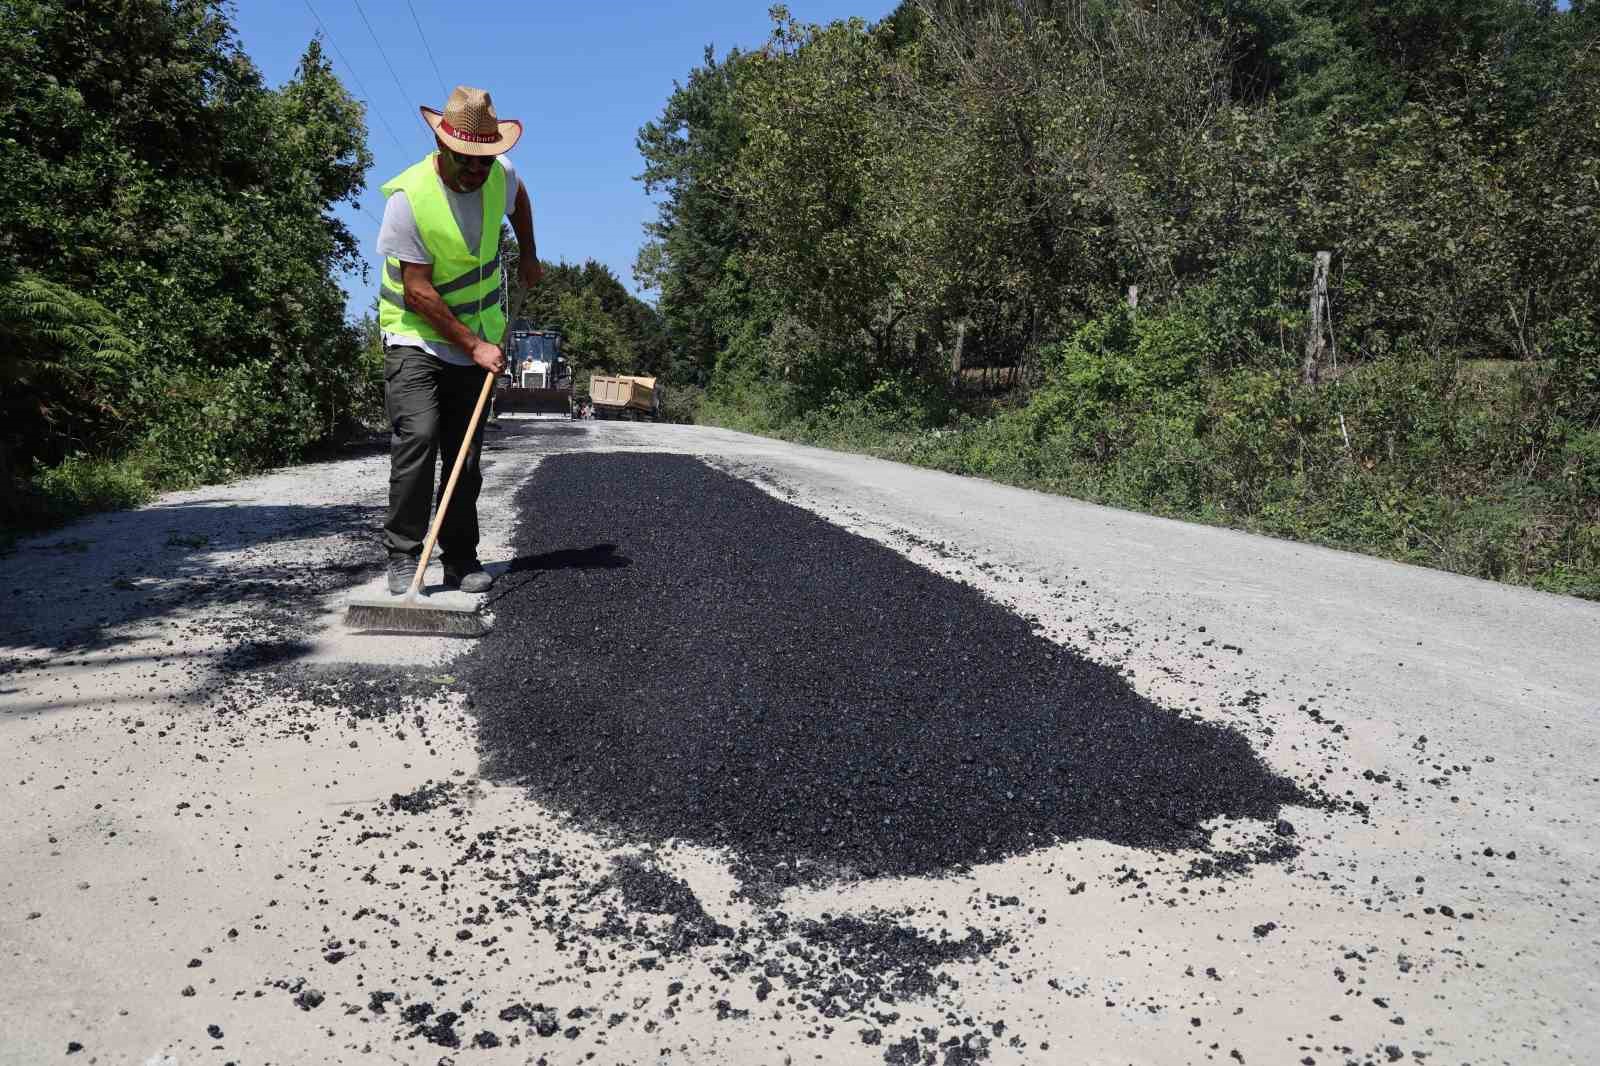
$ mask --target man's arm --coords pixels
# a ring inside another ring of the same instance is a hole
[[[466,327],[452,312],[434,287],[432,263],[401,262],[402,281],[406,306],[423,317],[448,342],[468,352],[475,363],[486,371],[497,374],[504,372],[506,362],[500,347],[483,340]]]
[[[542,278],[543,272],[538,256],[533,231],[531,202],[525,185],[519,181],[514,208],[511,215],[512,227],[518,242],[520,256],[519,279],[525,288],[531,288]]]

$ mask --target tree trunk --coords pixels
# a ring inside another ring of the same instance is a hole
[[[957,324],[955,342],[952,349],[950,365],[952,388],[957,390],[962,384],[963,356],[964,343],[967,326],[967,321],[964,316]]]
[[[1302,371],[1302,384],[1313,385],[1320,379],[1322,358],[1329,345],[1328,332],[1328,277],[1332,253],[1325,251],[1318,251],[1315,258],[1314,274],[1309,309],[1309,328]]]

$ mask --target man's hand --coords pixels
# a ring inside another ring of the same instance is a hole
[[[523,259],[519,265],[519,279],[524,289],[531,289],[542,279],[544,271],[541,264],[536,257],[528,257]]]
[[[481,368],[488,372],[498,375],[504,373],[506,369],[506,360],[500,347],[481,340],[472,346],[471,355],[474,362]]]

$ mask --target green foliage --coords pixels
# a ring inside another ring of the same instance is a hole
[[[1600,429],[1600,331],[1594,324],[1571,318],[1562,318],[1552,325],[1544,350],[1550,359],[1550,372],[1546,387],[1551,414],[1581,430]]]
[[[1133,410],[1161,419],[1193,422],[1199,417],[1198,374],[1209,356],[1209,336],[1203,322],[1180,313],[1137,319],[1123,306],[1082,327],[1068,342],[1047,351],[1047,384],[1034,394],[1026,415],[1033,438],[1062,437],[1077,452],[1106,460],[1131,443],[1125,416]]]
[[[177,487],[227,479],[262,468],[296,461],[326,432],[326,411],[319,410],[310,368],[302,363],[278,364],[255,361],[239,364],[219,373],[179,372],[149,385],[141,399],[150,409],[150,425],[134,454],[162,487]]]
[[[700,413],[705,400],[705,394],[703,388],[690,384],[666,387],[660,416],[662,421],[681,424],[692,424],[699,420]]]
[[[822,406],[798,409],[772,385],[750,388],[701,409],[701,420],[1074,495],[1094,501],[1299,539],[1600,599],[1600,427],[1545,406],[1556,368],[1440,363],[1403,352],[1315,389],[1303,388],[1293,369],[1237,367],[1220,372],[1207,370],[1218,357],[1209,325],[1184,308],[1136,319],[1121,307],[1101,315],[1050,351],[1045,381],[1022,405],[974,419],[887,380],[859,394],[837,394]],[[1573,329],[1568,373],[1594,374],[1592,335]]]
[[[26,271],[0,287],[0,415],[5,427],[0,443],[9,455],[41,457],[50,462],[60,461],[69,449],[94,448],[110,442],[129,420],[125,401],[140,359],[139,348],[118,325],[114,316],[101,303]]]
[[[767,46],[695,69],[640,138],[647,188],[665,195],[638,273],[659,288],[662,319],[689,343],[706,392],[700,418],[1144,508],[1589,595],[1600,585],[1600,499],[1595,480],[1600,403],[1600,339],[1593,310],[1600,265],[1600,5],[1511,0],[1399,0],[1353,5],[1314,0],[1199,0],[1191,5],[1109,0],[906,0],[882,23],[799,24],[778,6]],[[1332,252],[1325,348],[1308,347],[1308,293],[1315,251]],[[963,368],[1006,368],[1019,387],[997,401],[963,394]]]
[[[896,267],[905,251],[892,226],[892,203],[883,199],[890,189],[884,109],[880,105],[886,73],[883,53],[859,19],[822,28],[801,26],[775,7],[776,29],[767,49],[750,57],[737,94],[745,117],[745,140],[730,184],[751,241],[745,264],[768,287],[785,294],[785,310],[819,337],[830,353],[829,367],[852,373],[838,364],[853,354],[851,345],[835,343],[859,332],[872,338],[869,363],[854,370],[860,376],[895,370],[884,361],[892,347],[892,331],[905,310]],[[813,392],[826,393],[826,383],[810,382]],[[813,363],[801,363],[802,372],[817,369]]]
[[[369,163],[361,105],[340,86],[317,40],[310,42],[292,79],[270,90],[233,36],[227,6],[218,0],[0,0],[0,167],[14,177],[0,203],[0,375],[4,375],[4,506],[13,515],[40,514],[39,492],[54,500],[113,501],[138,495],[97,489],[88,472],[114,470],[158,487],[237,474],[297,458],[314,442],[334,439],[375,412],[378,392],[369,330],[346,323],[339,274],[362,267],[361,251],[332,208],[357,199]]]
[[[596,295],[591,292],[561,294],[553,319],[563,332],[563,349],[576,365],[581,365],[593,371],[614,371],[629,368],[634,362],[634,354],[613,319],[605,313]]]
[[[34,512],[28,516],[36,523],[72,517],[87,512],[135,507],[147,501],[153,495],[146,472],[137,461],[129,459],[113,461],[92,459],[81,455],[70,455],[56,465],[43,470],[36,477],[32,486]]]
[[[634,276],[646,288],[659,292],[663,331],[679,363],[674,380],[705,385],[720,352],[749,310],[744,275],[730,268],[744,244],[736,210],[728,192],[744,136],[744,120],[734,94],[749,57],[735,50],[719,61],[708,46],[703,65],[690,73],[686,82],[675,86],[660,118],[641,127],[636,144],[646,166],[640,178],[647,192],[661,197],[658,220],[645,226],[649,239],[640,251]]]

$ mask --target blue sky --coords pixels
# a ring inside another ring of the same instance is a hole
[[[462,82],[490,90],[500,117],[522,119],[526,133],[511,154],[534,199],[539,254],[548,261],[604,261],[632,289],[632,265],[653,206],[634,177],[643,167],[634,145],[637,128],[660,113],[674,83],[701,62],[705,46],[752,48],[765,41],[770,25],[767,0],[688,0],[679,3],[587,2],[450,2],[435,0],[332,0],[238,0],[234,19],[241,43],[273,87],[287,81],[321,17],[333,66],[346,87],[368,101],[368,141],[375,160],[359,210],[340,210],[369,254],[383,210],[378,186],[432,149],[431,136],[416,114],[419,103],[441,108],[448,88]],[[794,16],[816,23],[856,15],[876,21],[894,8],[894,0],[788,0]],[[375,272],[369,279],[347,278],[352,312],[366,309],[376,292]],[[417,23],[440,70],[435,73]]]

